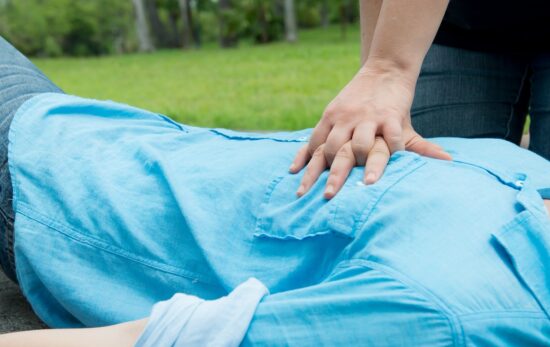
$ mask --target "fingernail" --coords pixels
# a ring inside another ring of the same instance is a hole
[[[289,168],[289,171],[292,172],[295,170],[296,166],[296,164],[294,163],[292,163]]]
[[[447,152],[443,150],[441,151],[441,155],[447,158],[447,160],[452,160],[452,156]]]
[[[371,172],[369,173],[368,173],[365,179],[365,184],[370,184],[374,183],[376,179],[376,175],[372,172]]]
[[[325,195],[329,195],[330,196],[334,194],[334,187],[332,185],[328,185],[326,188],[325,193]]]
[[[301,186],[299,187],[296,194],[300,197],[304,194],[305,188],[303,185],[299,185]]]

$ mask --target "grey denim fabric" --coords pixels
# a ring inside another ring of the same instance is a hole
[[[430,49],[424,61],[416,89],[415,97],[411,111],[412,123],[415,130],[425,137],[440,137],[445,136],[475,138],[500,138],[519,144],[527,114],[531,117],[529,149],[545,158],[550,160],[550,96],[550,54],[523,55],[481,52],[434,44]]]
[[[62,93],[61,89],[54,84],[31,62],[4,39],[0,36],[0,267],[11,280],[16,281],[13,247],[14,237],[13,230],[14,214],[12,208],[12,188],[8,165],[8,133],[11,122],[16,111],[25,101],[40,93],[55,92]]]

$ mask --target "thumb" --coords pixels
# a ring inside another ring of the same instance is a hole
[[[434,143],[428,141],[421,136],[412,129],[410,128],[404,131],[406,147],[407,150],[425,156],[437,159],[446,160],[452,160],[451,155],[445,151],[442,147]]]

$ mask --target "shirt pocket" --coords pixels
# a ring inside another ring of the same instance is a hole
[[[329,234],[339,237],[353,238],[356,231],[365,223],[376,204],[386,191],[402,179],[426,163],[424,159],[416,154],[408,152],[397,152],[391,157],[385,172],[381,179],[377,183],[367,186],[362,183],[364,172],[363,168],[356,167],[352,170],[343,187],[332,200],[324,199],[323,194],[328,176],[328,171],[324,172],[310,190],[300,198],[295,197],[304,172],[295,175],[286,174],[275,177],[268,186],[259,209],[253,236],[286,240],[299,240]]]
[[[516,274],[529,289],[549,319],[550,317],[550,220],[542,199],[539,193],[531,186],[527,177],[517,196],[517,201],[523,210],[517,214],[515,218],[493,235],[494,240],[508,255]]]

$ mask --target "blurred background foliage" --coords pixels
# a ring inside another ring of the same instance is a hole
[[[218,42],[224,47],[235,47],[242,39],[258,44],[262,44],[285,39],[285,17],[291,11],[298,28],[326,27],[332,24],[340,24],[344,31],[346,25],[358,21],[357,0],[299,0],[295,1],[281,0],[56,0],[0,0],[0,34],[27,55],[54,57],[63,55],[76,56],[89,56],[173,48],[199,47],[205,43]]]
[[[165,114],[180,122],[200,126],[256,130],[305,128],[314,126],[326,106],[357,71],[359,64],[358,0],[0,0],[0,34],[31,58],[39,68],[67,93],[98,99],[110,99]]]

